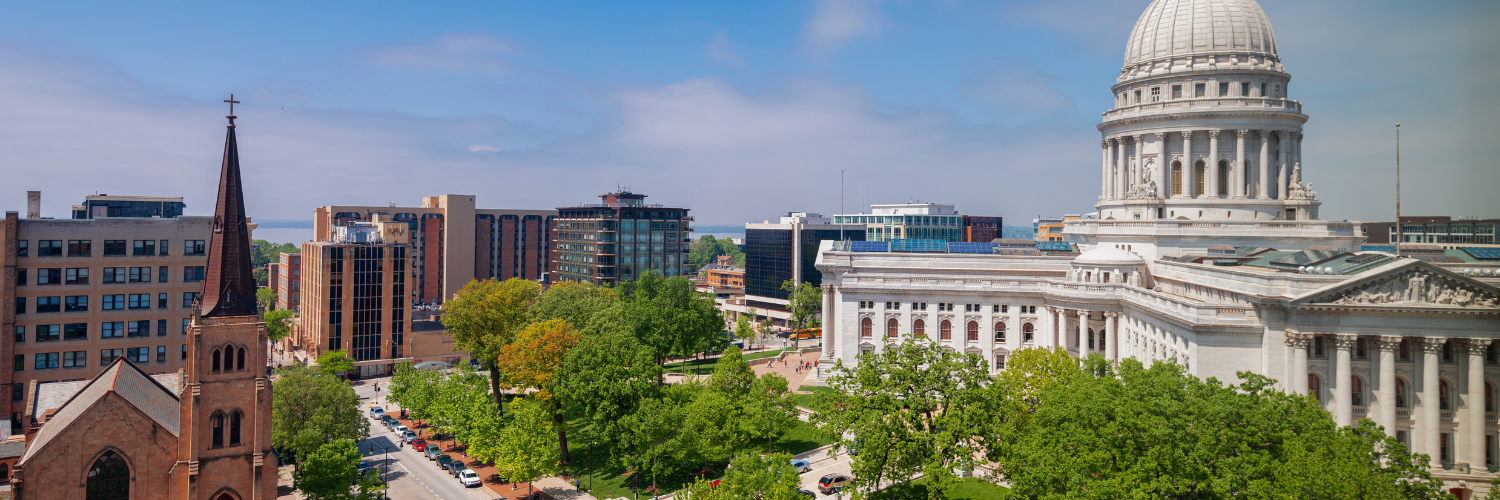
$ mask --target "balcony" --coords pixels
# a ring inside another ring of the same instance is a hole
[[[1200,111],[1230,111],[1238,109],[1249,111],[1271,110],[1302,113],[1301,103],[1295,100],[1257,97],[1206,97],[1204,98],[1192,98],[1174,99],[1158,102],[1136,104],[1112,109],[1102,113],[1104,122],[1142,116]]]

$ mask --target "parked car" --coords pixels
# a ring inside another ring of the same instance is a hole
[[[373,469],[374,465],[371,461],[361,460],[357,466],[357,471],[362,472]]]
[[[437,460],[437,458],[444,455],[440,448],[440,445],[432,444],[427,446],[424,452],[427,459],[432,460]]]
[[[810,463],[805,460],[791,460],[791,464],[798,474],[805,473],[810,471]]]
[[[416,451],[420,452],[424,451],[427,447],[427,441],[421,438],[411,441],[412,448]]]
[[[441,469],[447,470],[453,461],[452,458],[444,455],[435,459],[436,465]]]
[[[371,417],[379,419],[385,416],[385,413],[382,407],[375,406],[370,409],[370,413]]]
[[[469,470],[465,464],[460,460],[454,460],[449,466],[449,470],[455,477],[459,477],[464,470]]]
[[[852,481],[852,477],[841,474],[828,474],[820,478],[818,485],[819,491],[826,495],[831,494],[838,489]]]
[[[475,487],[480,486],[481,481],[478,475],[472,470],[464,470],[458,477],[461,483],[466,487]]]
[[[400,435],[404,434],[404,432],[408,430],[405,426],[400,424],[397,424],[393,426],[392,425],[391,430],[399,436]]]
[[[395,418],[388,415],[383,415],[380,419],[382,423],[385,427],[390,428],[398,424],[398,422]]]
[[[401,439],[405,442],[409,444],[419,439],[418,435],[414,432],[410,430],[405,430],[404,432],[400,433]]]
[[[798,490],[800,494],[810,499],[816,499],[816,494],[809,490]]]

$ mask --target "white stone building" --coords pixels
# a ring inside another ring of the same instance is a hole
[[[1288,97],[1289,72],[1280,64],[1269,20],[1254,0],[1154,0],[1132,30],[1120,78],[1114,83],[1115,108],[1104,113],[1098,218],[1066,222],[1065,237],[1085,251],[1077,257],[1014,256],[952,243],[948,252],[890,252],[884,243],[822,242],[816,267],[823,273],[825,338],[820,377],[839,359],[848,367],[861,352],[881,349],[887,342],[918,337],[987,359],[993,371],[1003,369],[1008,353],[1024,348],[1062,346],[1081,355],[1096,352],[1111,359],[1174,360],[1196,376],[1235,381],[1240,370],[1277,378],[1287,391],[1313,392],[1341,425],[1369,417],[1417,451],[1431,455],[1438,474],[1456,488],[1485,491],[1500,459],[1496,420],[1500,362],[1500,260],[1451,266],[1361,250],[1360,224],[1319,220],[1319,203],[1300,163],[1302,104]]]

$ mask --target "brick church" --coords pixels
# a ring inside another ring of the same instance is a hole
[[[153,499],[216,500],[275,499],[277,483],[277,459],[271,447],[271,385],[266,376],[268,335],[257,311],[233,114],[231,107],[206,276],[188,336],[188,366],[175,382],[163,384],[122,356],[65,402],[31,439],[14,472],[13,491],[16,499],[145,500]]]

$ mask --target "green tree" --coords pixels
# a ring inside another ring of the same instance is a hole
[[[708,388],[712,391],[717,392],[733,399],[743,399],[748,395],[756,378],[754,371],[743,357],[740,348],[731,345],[723,353],[715,364],[714,369],[708,380]]]
[[[351,485],[357,484],[359,477],[357,467],[361,459],[360,453],[355,443],[345,438],[324,444],[312,452],[306,455],[294,479],[294,487],[310,500],[350,500],[356,497],[351,490]]]
[[[529,310],[533,323],[556,319],[562,320],[572,325],[577,332],[589,336],[595,336],[623,329],[621,304],[615,289],[588,283],[572,281],[567,281],[553,285],[544,292]]]
[[[325,352],[318,357],[316,361],[319,371],[323,373],[336,375],[342,378],[350,371],[354,369],[353,360],[349,358],[346,351],[342,350],[334,350]]]
[[[404,408],[412,418],[427,419],[433,417],[432,406],[439,397],[440,385],[445,374],[436,370],[417,370],[408,362],[398,364],[390,382],[386,386],[386,399]]]
[[[256,297],[258,306],[263,318],[267,312],[272,311],[277,298],[277,294],[275,290],[268,288],[258,288],[256,291]]]
[[[841,446],[861,449],[852,462],[855,496],[866,494],[885,481],[903,482],[919,473],[926,475],[929,493],[935,500],[958,481],[953,469],[972,470],[976,455],[984,449],[979,443],[987,420],[996,416],[988,386],[991,382],[984,364],[977,356],[950,352],[935,343],[910,341],[887,345],[883,350],[862,355],[851,370],[836,364],[828,384],[836,390],[818,393],[818,406],[824,409],[812,417],[828,434],[839,437]]]
[[[719,487],[727,498],[753,500],[802,500],[799,484],[800,477],[790,463],[792,459],[791,454],[781,453],[764,455],[753,453],[732,460],[731,466],[724,476]]]
[[[736,319],[734,334],[735,338],[744,342],[744,347],[748,349],[754,347],[756,339],[756,333],[754,325],[750,318],[754,316],[756,312],[754,308],[748,308],[748,313],[739,315]]]
[[[524,482],[530,483],[540,477],[556,474],[560,459],[556,432],[550,412],[543,405],[528,398],[519,398],[512,403],[512,423],[501,431],[501,439],[497,442],[496,452],[492,459],[499,476],[513,483]]]
[[[809,283],[804,282],[800,283],[792,280],[785,280],[782,285],[782,290],[788,292],[788,310],[797,330],[805,329],[809,321],[817,315],[821,308],[823,299],[821,289]],[[793,335],[794,349],[800,348],[800,335]]]
[[[981,433],[982,440],[992,452],[998,453],[1014,443],[1017,434],[1024,431],[1027,424],[1040,406],[1042,392],[1051,387],[1065,387],[1082,374],[1079,360],[1060,346],[1051,349],[1037,348],[1021,349],[1010,354],[1007,360],[1007,368],[996,375],[994,383],[990,385],[991,395],[990,399],[996,406],[996,417],[986,422],[987,430]]]
[[[273,342],[278,342],[288,336],[291,332],[291,320],[294,313],[290,310],[276,310],[264,313],[264,321],[266,325],[269,340]]]
[[[743,421],[753,429],[754,435],[765,438],[767,442],[767,453],[771,452],[775,438],[781,436],[798,421],[797,396],[790,391],[788,382],[781,374],[769,372],[762,375],[753,382],[747,395],[746,402],[747,418]]]
[[[443,305],[442,322],[458,347],[479,361],[489,372],[495,408],[503,413],[502,386],[503,377],[498,364],[501,349],[512,342],[516,333],[529,323],[529,308],[541,293],[539,285],[534,282],[513,278],[500,282],[493,280],[471,281]]]
[[[290,451],[298,457],[306,457],[325,444],[339,440],[363,441],[369,437],[368,423],[359,409],[359,400],[352,387],[335,377],[300,366],[290,366],[277,371],[279,376],[273,384],[272,444],[278,448]]]
[[[629,331],[619,330],[596,336],[586,336],[579,345],[569,351],[556,378],[562,381],[555,389],[559,396],[577,406],[583,421],[589,429],[589,435],[602,437],[610,452],[610,458],[613,463],[624,465],[628,462],[627,457],[633,453],[631,434],[636,432],[636,427],[626,418],[642,410],[644,402],[661,396],[662,387],[657,384],[662,370],[656,363],[650,349],[643,345]]]
[[[716,237],[712,235],[703,235],[696,241],[692,242],[689,246],[688,262],[695,269],[700,268],[712,262],[714,258],[718,255],[719,248],[717,244]]]
[[[686,277],[665,278],[658,272],[649,270],[628,286],[625,307],[626,320],[640,343],[650,348],[657,365],[662,366],[669,357],[683,357],[700,352],[721,350],[728,343],[724,331],[724,322],[712,296],[697,291],[695,283]]]
[[[561,319],[553,319],[529,325],[518,333],[515,340],[503,349],[498,359],[501,370],[505,372],[508,380],[521,392],[532,390],[531,399],[547,412],[557,433],[556,439],[560,450],[560,460],[565,463],[569,462],[567,434],[567,423],[564,417],[564,399],[557,396],[556,384],[562,383],[555,375],[563,364],[568,352],[580,342],[582,337],[569,323]]]

